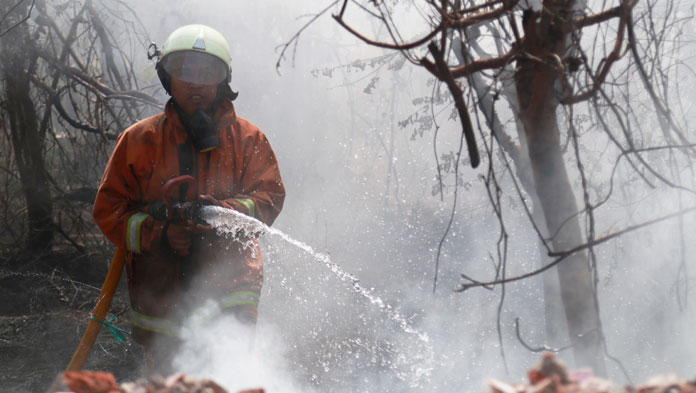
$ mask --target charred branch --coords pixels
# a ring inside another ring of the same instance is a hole
[[[489,288],[493,286],[518,281],[532,277],[537,275],[561,263],[576,253],[585,249],[599,245],[628,233],[671,219],[680,217],[696,211],[696,207],[690,207],[667,215],[643,222],[643,223],[627,227],[622,230],[617,231],[595,239],[591,242],[586,243],[570,249],[557,252],[549,252],[548,256],[557,257],[553,261],[538,269],[516,276],[503,279],[487,281],[477,281],[463,275],[461,276],[470,282],[461,284],[454,292],[461,292],[478,287]]]
[[[54,57],[42,50],[37,50],[37,55],[52,65],[61,72],[89,89],[96,94],[105,99],[126,99],[139,101],[160,108],[161,104],[149,95],[140,91],[132,90],[120,92],[115,90],[99,81],[95,78],[76,68],[68,66],[58,63]]]
[[[401,44],[397,43],[391,44],[370,39],[358,32],[350,26],[342,19],[342,15],[333,15],[333,17],[343,28],[364,42],[370,45],[382,48],[404,51],[418,47],[426,43],[438,34],[443,28],[442,24],[438,25],[435,29],[422,38],[410,43],[405,43]]]
[[[456,78],[465,77],[484,70],[491,69],[501,69],[513,62],[518,54],[518,49],[513,49],[503,55],[493,58],[479,59],[458,67],[451,69],[452,77]]]
[[[124,91],[128,89],[129,86],[127,86],[114,60],[114,48],[106,28],[101,18],[92,4],[91,0],[86,2],[85,6],[86,6],[91,18],[91,25],[96,33],[102,48],[105,58],[107,71],[111,77],[112,81],[115,81],[120,90]],[[131,107],[132,102],[125,102],[124,109],[131,121],[138,121],[137,117]]]
[[[519,343],[529,351],[537,353],[542,352],[548,352],[557,353],[561,351],[572,347],[572,345],[567,346],[562,348],[553,348],[546,345],[541,345],[536,347],[529,344],[521,337],[520,328],[520,318],[515,318],[515,332]]]
[[[81,15],[84,11],[84,6],[77,13],[72,22],[68,31],[67,35],[64,35],[54,19],[47,15],[41,13],[37,18],[37,23],[45,24],[49,26],[52,32],[59,40],[63,47],[63,50],[59,57],[59,62],[64,63],[66,60],[65,56],[68,52],[72,61],[83,71],[87,71],[87,68],[84,64],[83,60],[75,51],[73,45],[76,39],[77,28],[80,23],[85,22]],[[55,80],[57,80],[59,76],[55,75]]]
[[[667,109],[658,96],[649,78],[638,52],[631,14],[629,12],[627,26],[629,47],[633,58],[636,63],[639,74],[644,86],[648,92],[655,107],[657,109],[663,133],[667,136],[670,130],[676,134],[682,144],[689,146],[690,142],[681,129],[674,120],[668,108]]]
[[[303,31],[309,27],[313,23],[322,15],[329,11],[332,7],[341,0],[335,0],[320,12],[313,16],[302,28],[297,31],[289,41],[282,45],[282,49],[280,54],[276,63],[276,69],[279,73],[280,64],[285,57],[286,51],[292,46],[296,49],[299,38]],[[294,62],[294,51],[293,53],[293,64]],[[345,8],[345,2],[344,5]]]
[[[32,1],[26,16],[5,30],[1,32],[0,33],[0,37],[4,36],[29,19],[34,8],[36,0],[32,0]],[[20,0],[3,18],[3,22],[6,19],[9,14],[10,13],[18,6],[24,1]]]
[[[495,3],[503,3],[503,5],[495,9],[481,12],[465,17],[454,20],[450,23],[449,27],[456,29],[464,29],[470,26],[486,21],[500,18],[501,16],[510,11],[515,7],[520,0],[503,0]]]
[[[84,10],[83,6],[73,20],[65,38],[54,20],[43,12],[42,8],[39,9],[41,13],[37,16],[37,22],[48,25],[64,46],[57,61],[62,64],[66,63],[69,54],[81,70],[87,70],[81,59],[76,54],[73,48],[73,44],[76,38],[76,34],[78,25],[82,19],[81,16]],[[46,106],[41,124],[41,134],[45,136],[51,117],[51,105],[50,101]],[[51,90],[56,90],[60,79],[60,74],[55,72],[51,85]]]
[[[618,6],[604,11],[599,13],[575,19],[575,26],[580,29],[586,27],[608,21],[613,18],[622,17],[626,8],[633,8],[636,4],[638,0],[633,0],[635,1],[627,2],[627,1]]]
[[[507,0],[492,0],[482,4],[473,6],[459,10],[455,9],[453,14],[454,14],[455,19],[460,19],[463,15],[472,13],[477,12],[482,9],[492,7],[498,4],[502,3],[511,2]],[[517,0],[513,2],[516,3],[519,1]]]
[[[463,92],[455,80],[445,60],[442,52],[433,41],[427,46],[435,61],[434,68],[431,62],[426,68],[430,70],[436,69],[437,71],[434,75],[439,79],[444,81],[453,97],[455,101],[455,106],[458,112],[462,125],[462,129],[465,137],[471,165],[474,169],[480,164],[480,158],[471,121],[466,104],[463,97]],[[424,58],[420,61],[424,64],[429,64],[428,60]]]
[[[615,62],[623,57],[622,49],[624,44],[624,37],[626,33],[626,28],[629,21],[632,8],[635,3],[624,0],[621,6],[617,7],[620,19],[616,38],[613,49],[606,58],[603,59],[597,72],[591,75],[594,84],[584,92],[574,96],[561,99],[562,104],[574,104],[588,99],[594,96],[598,90],[604,83],[611,68]],[[584,61],[587,65],[587,60]]]
[[[0,209],[0,214],[7,226],[2,232],[3,245],[19,249],[33,243],[36,250],[51,246],[49,239],[41,234],[49,232],[62,242],[84,251],[97,244],[103,245],[102,239],[91,236],[95,228],[87,217],[88,206],[77,200],[89,203],[89,194],[66,192],[62,190],[86,190],[93,187],[112,142],[117,136],[117,131],[141,116],[145,105],[162,108],[156,100],[144,92],[133,88],[137,85],[129,51],[119,46],[122,38],[132,37],[115,37],[112,28],[126,33],[141,34],[133,31],[135,15],[128,16],[110,7],[116,3],[97,0],[82,0],[68,6],[39,1],[16,0],[0,6],[0,33],[5,34],[0,41],[4,55],[2,62],[4,87],[0,117],[4,123],[3,130],[6,135],[4,146],[10,146],[0,166],[4,184],[0,196],[4,209]],[[31,23],[20,23],[9,32],[8,27],[31,13]],[[126,6],[119,1],[117,7]],[[34,105],[25,105],[30,100]],[[89,134],[102,135],[96,138]]]
[[[48,94],[50,98],[50,102],[56,109],[60,116],[74,128],[88,132],[98,134],[109,140],[116,140],[118,136],[117,134],[107,132],[102,129],[93,127],[90,125],[79,122],[71,117],[64,108],[61,102],[60,94],[44,83],[35,75],[31,75],[31,79],[34,84]]]
[[[337,21],[337,23],[357,38],[370,45],[382,48],[403,51],[413,49],[423,45],[432,39],[439,33],[448,31],[450,29],[464,29],[470,26],[490,20],[496,19],[508,12],[512,10],[519,0],[499,0],[491,1],[485,4],[472,7],[466,9],[454,10],[450,15],[445,11],[446,3],[440,8],[436,7],[441,15],[441,21],[436,27],[423,37],[414,41],[407,43],[401,43],[397,42],[391,43],[375,40],[367,37],[356,30],[343,20],[343,16],[349,0],[344,0],[340,13],[331,16]],[[465,17],[463,15],[501,3],[504,5],[492,10],[479,12]]]

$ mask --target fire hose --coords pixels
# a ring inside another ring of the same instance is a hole
[[[112,299],[118,285],[125,262],[126,254],[124,248],[118,247],[111,262],[97,302],[90,316],[90,320],[79,344],[68,366],[66,371],[78,371],[82,369],[95,342],[101,326],[105,324],[105,317],[110,307]],[[192,176],[184,175],[169,180],[164,187],[164,201],[166,208],[164,214],[166,219],[172,221],[191,219],[199,219],[196,213],[195,204],[185,203],[187,201],[196,201],[196,181]],[[187,185],[186,194],[184,203],[177,201],[177,193],[182,185]]]

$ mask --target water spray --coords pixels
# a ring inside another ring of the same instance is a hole
[[[277,237],[301,250],[312,257],[315,261],[320,262],[326,267],[339,279],[352,287],[354,291],[374,305],[392,321],[396,323],[405,333],[415,336],[423,345],[425,349],[421,359],[425,366],[418,369],[412,369],[412,375],[408,379],[412,387],[419,385],[422,378],[430,376],[433,369],[434,353],[430,338],[427,333],[420,331],[412,326],[406,318],[397,310],[378,296],[374,294],[372,289],[368,289],[362,286],[356,276],[347,272],[339,265],[331,260],[329,255],[318,252],[307,244],[292,238],[284,232],[266,225],[260,221],[234,210],[213,206],[205,206],[200,209],[199,216],[215,229],[219,235],[235,238],[247,247],[252,245],[252,239],[259,236],[270,235]],[[403,380],[403,376],[398,376]]]

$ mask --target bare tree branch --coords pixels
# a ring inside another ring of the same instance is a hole
[[[513,48],[512,50],[498,57],[493,58],[479,59],[458,67],[453,68],[451,72],[454,78],[466,77],[467,76],[488,69],[499,69],[503,68],[515,60],[515,59],[518,54],[518,50]]]
[[[492,10],[482,12],[466,17],[461,17],[451,22],[448,27],[456,29],[464,29],[468,27],[488,20],[497,19],[514,8],[518,4],[519,0],[504,0],[499,2],[503,2],[502,6]]]
[[[622,4],[613,8],[592,15],[584,16],[580,18],[576,18],[574,22],[578,28],[582,28],[605,22],[611,19],[619,17],[624,13],[625,7],[633,8],[637,3],[638,0],[635,0],[630,2],[622,2]]]
[[[463,132],[466,140],[471,165],[474,169],[479,165],[480,159],[472,125],[463,97],[463,93],[461,89],[454,79],[449,68],[445,62],[443,54],[433,41],[428,46],[429,51],[433,55],[438,72],[436,75],[438,78],[443,78],[447,86],[455,101],[455,106],[459,114]],[[425,57],[420,62],[425,63],[429,62]]]
[[[333,18],[345,29],[359,39],[368,44],[374,46],[387,49],[391,49],[403,51],[418,47],[426,43],[442,31],[443,25],[439,25],[432,31],[422,38],[410,43],[402,43],[404,44],[396,43],[392,44],[373,40],[366,37],[355,30],[345,22],[340,15],[333,15]]]
[[[609,72],[613,64],[623,56],[622,51],[624,36],[627,24],[630,19],[630,14],[632,9],[631,4],[635,6],[635,0],[632,3],[627,0],[623,0],[620,9],[620,15],[618,30],[613,50],[600,62],[601,67],[596,74],[591,74],[593,81],[593,85],[589,87],[586,91],[577,95],[570,97],[561,98],[561,102],[565,104],[571,104],[586,100],[595,95],[599,88],[604,83]],[[579,42],[579,37],[575,39]]]
[[[22,19],[17,22],[4,31],[0,33],[0,37],[4,36],[5,35],[10,32],[21,24],[27,21],[31,16],[31,14],[35,5],[36,0],[32,0],[32,2],[29,8],[29,10],[26,16]],[[19,0],[19,2],[13,7],[11,9],[8,13],[8,14],[12,12],[16,7],[24,1],[25,0]],[[7,16],[6,14],[3,18],[3,22]]]
[[[276,71],[279,72],[280,64],[285,57],[285,53],[290,46],[294,43],[296,48],[297,43],[302,32],[306,29],[320,17],[338,3],[341,0],[334,0],[331,4],[321,11],[315,15],[304,25],[297,31],[289,41],[282,45],[282,49],[280,54],[276,63]]]
[[[95,93],[106,99],[126,99],[135,100],[160,108],[161,104],[149,95],[143,92],[135,90],[124,91],[120,92],[115,90],[99,81],[95,78],[76,68],[64,65],[59,63],[49,54],[42,50],[38,49],[36,51],[39,57],[51,64],[57,69],[86,87],[90,88]]]
[[[61,102],[60,95],[49,86],[44,83],[35,75],[31,75],[32,81],[36,86],[40,88],[49,95],[51,104],[54,106],[62,118],[68,122],[71,126],[84,131],[101,135],[105,138],[111,140],[116,140],[119,134],[109,133],[102,129],[95,128],[87,124],[83,124],[69,116],[63,107]]]
[[[548,264],[540,268],[521,275],[499,280],[483,281],[475,281],[463,276],[463,277],[473,282],[462,284],[454,292],[462,292],[475,287],[492,287],[500,284],[513,282],[529,278],[539,274],[559,264],[572,255],[587,248],[596,246],[626,234],[646,227],[696,211],[696,206],[670,214],[643,222],[643,223],[627,227],[622,230],[611,233],[595,239],[593,242],[580,245],[571,249],[565,250],[558,252],[549,252],[548,256],[558,257]]]

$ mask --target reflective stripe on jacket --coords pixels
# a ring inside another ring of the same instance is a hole
[[[210,195],[227,207],[249,215],[270,226],[282,209],[285,191],[275,155],[265,135],[252,124],[236,115],[231,101],[224,100],[214,116],[218,129],[219,148],[205,153],[195,152],[171,102],[167,103],[164,113],[145,119],[131,126],[120,135],[106,168],[97,195],[93,212],[96,223],[111,242],[130,251],[126,267],[131,305],[135,313],[163,323],[160,328],[166,330],[168,320],[178,325],[196,308],[209,299],[219,299],[231,293],[260,292],[263,279],[261,255],[257,244],[246,248],[233,240],[217,236],[214,231],[194,237],[190,257],[179,257],[168,248],[164,232],[167,225],[144,213],[145,206],[163,199],[163,186],[168,180],[184,173],[179,151],[190,149],[193,162],[186,168],[198,181],[196,195]],[[192,286],[182,281],[182,277],[190,277]]]
[[[180,145],[190,144],[171,101],[165,106],[165,112],[143,120],[130,127],[119,136],[100,185],[94,208],[94,219],[108,239],[120,247],[130,246],[129,250],[137,252],[138,244],[127,243],[127,235],[135,236],[142,226],[151,232],[154,223],[143,218],[136,227],[128,227],[129,219],[148,204],[163,199],[163,186],[168,180],[181,174],[178,149]],[[265,135],[251,123],[236,116],[232,102],[224,100],[215,115],[220,147],[209,152],[195,154],[194,164],[198,181],[198,194],[209,194],[228,207],[252,216],[270,226],[282,209],[285,192],[275,155]],[[146,241],[145,248],[152,245]]]

